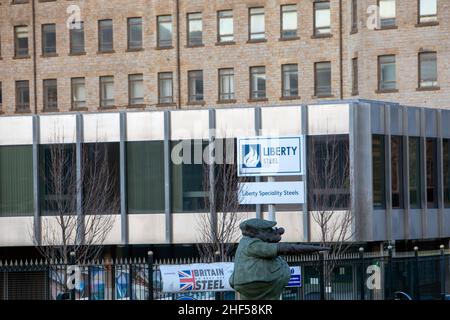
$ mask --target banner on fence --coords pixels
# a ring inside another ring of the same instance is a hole
[[[166,293],[189,292],[215,292],[234,291],[234,289],[230,287],[229,281],[234,269],[234,263],[213,263],[211,264],[170,265],[161,265],[160,267],[162,283],[162,291]],[[301,271],[299,266],[291,267],[291,278],[287,287],[301,287]]]
[[[163,292],[171,293],[178,292],[198,292],[205,291],[214,292],[233,291],[228,281],[234,269],[234,263],[214,263],[210,264],[173,265],[161,265],[160,268],[162,280],[162,286]]]

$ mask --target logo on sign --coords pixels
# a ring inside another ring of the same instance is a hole
[[[243,157],[244,155],[243,163],[243,167],[246,168],[261,168],[261,145],[257,144],[245,144],[247,145],[243,145]]]
[[[184,270],[182,271],[178,271],[179,280],[180,284],[180,291],[190,291],[194,290],[195,286],[195,277],[192,271],[193,270]]]

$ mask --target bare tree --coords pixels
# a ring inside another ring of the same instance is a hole
[[[329,280],[334,267],[336,267],[337,257],[347,252],[351,245],[351,241],[354,235],[353,225],[354,217],[351,207],[350,190],[350,175],[349,146],[347,140],[340,139],[335,136],[328,135],[326,136],[312,137],[308,147],[308,187],[309,191],[308,198],[312,221],[318,230],[321,245],[329,248],[325,273]]]
[[[214,167],[213,176],[211,176],[211,164],[207,163],[203,164],[203,188],[205,195],[205,206],[210,214],[203,215],[198,219],[199,239],[198,249],[202,258],[212,259],[218,251],[222,260],[231,257],[233,252],[234,247],[240,237],[238,212],[240,207],[239,200],[239,187],[240,183],[248,181],[243,177],[238,177],[237,172],[237,165],[234,158],[234,140],[216,141],[216,160],[212,165]],[[214,183],[214,191],[211,199],[210,195],[211,183]],[[216,204],[213,208],[213,202]]]
[[[98,259],[101,253],[106,238],[113,227],[115,216],[119,211],[120,201],[118,187],[119,183],[116,172],[117,164],[112,160],[107,147],[103,144],[95,143],[83,146],[79,161],[81,165],[77,170],[77,160],[76,149],[73,144],[56,143],[46,146],[40,154],[44,164],[40,172],[42,203],[46,216],[41,223],[41,238],[37,239],[33,232],[34,243],[36,247],[46,260],[69,262],[69,253],[74,251],[77,264],[84,264],[90,260]]]

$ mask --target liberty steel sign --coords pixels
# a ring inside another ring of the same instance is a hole
[[[304,136],[297,136],[293,137],[264,137],[238,138],[238,176],[294,176],[304,175],[305,170],[304,155]]]

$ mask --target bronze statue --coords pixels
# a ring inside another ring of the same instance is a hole
[[[259,219],[251,219],[245,221],[240,224],[243,236],[239,244],[236,254],[234,271],[230,279],[230,284],[236,291],[240,293],[242,300],[279,300],[283,289],[289,282],[291,274],[288,264],[278,255],[287,255],[313,253],[330,249],[317,246],[282,243],[279,243],[284,232],[284,228],[275,228],[276,222]]]

